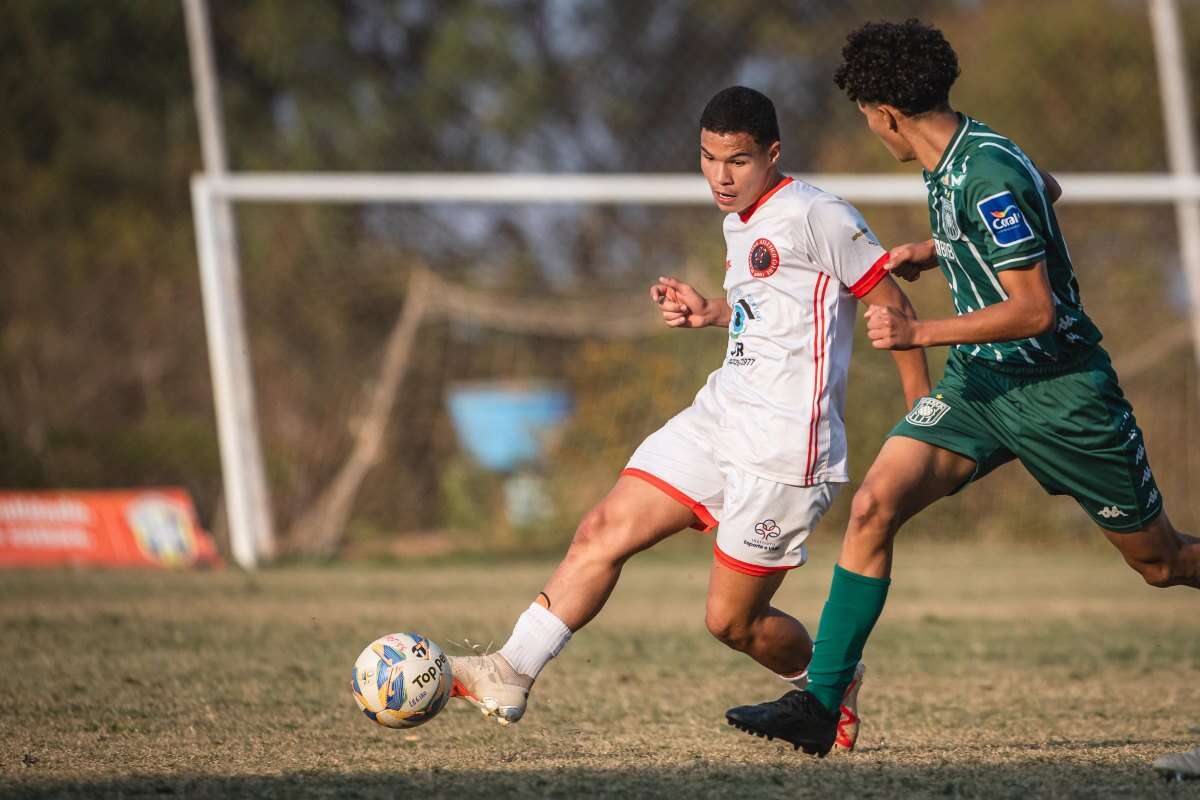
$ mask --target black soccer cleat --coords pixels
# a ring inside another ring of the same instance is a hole
[[[793,690],[774,701],[732,708],[725,713],[729,724],[748,733],[771,740],[777,738],[789,742],[798,750],[803,749],[805,753],[823,758],[831,749],[836,738],[839,715],[829,711],[812,695],[805,691]]]

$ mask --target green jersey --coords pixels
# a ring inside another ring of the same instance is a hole
[[[1084,312],[1068,250],[1044,184],[1033,162],[1010,140],[977,121],[960,114],[960,125],[935,170],[923,172],[928,193],[931,230],[939,265],[951,289],[956,311],[960,316],[1003,301],[1008,297],[998,278],[999,272],[1045,260],[1056,309],[1056,326],[1040,336],[1011,342],[956,345],[958,356],[1015,370],[1074,361],[1101,341],[1101,333]]]

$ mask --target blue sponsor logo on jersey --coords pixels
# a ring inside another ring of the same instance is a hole
[[[1017,205],[1013,195],[1009,190],[986,197],[976,205],[982,219],[997,245],[1005,247],[1034,239],[1034,235],[1024,215]]]
[[[729,327],[729,337],[735,340],[745,333],[750,322],[759,319],[759,309],[757,301],[751,296],[735,292],[731,300],[731,317]]]

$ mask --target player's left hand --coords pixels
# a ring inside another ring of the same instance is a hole
[[[876,349],[905,350],[920,346],[915,343],[917,317],[908,315],[903,310],[889,306],[872,305],[868,307],[864,315],[867,321],[867,332],[872,344]]]
[[[690,285],[671,277],[660,277],[658,283],[651,287],[651,298],[659,306],[664,322],[671,327],[701,328],[712,324],[711,303]]]

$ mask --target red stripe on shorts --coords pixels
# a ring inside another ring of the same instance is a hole
[[[675,487],[655,475],[637,468],[624,468],[620,474],[640,479],[659,489],[673,499],[690,509],[699,521],[699,525],[693,523],[692,528],[705,532],[717,527],[718,522],[703,504],[691,498]]]
[[[756,577],[760,577],[792,569],[800,565],[774,566],[770,567],[747,563],[737,559],[721,551],[714,541],[714,556],[719,563],[733,571]]]

